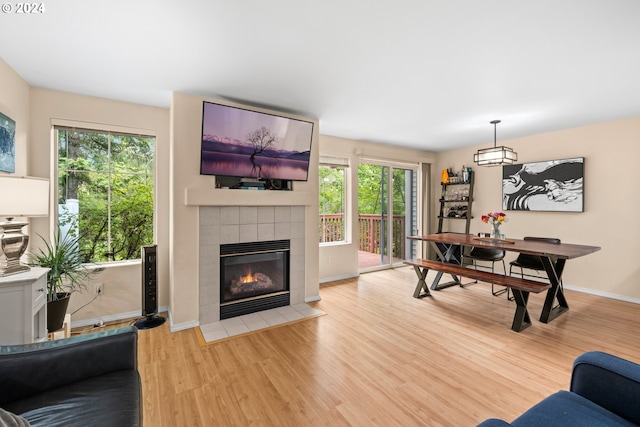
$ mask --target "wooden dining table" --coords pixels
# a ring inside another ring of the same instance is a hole
[[[539,256],[541,260],[551,287],[547,291],[540,319],[542,323],[547,323],[569,309],[562,285],[562,277],[567,260],[584,256],[600,250],[599,246],[593,246],[563,243],[553,243],[541,241],[517,239],[500,239],[484,238],[469,234],[451,233],[440,233],[418,236],[411,236],[407,239],[420,241],[429,242],[442,262],[447,263],[451,262],[456,246],[463,254],[466,248],[476,247],[481,248],[499,249],[505,251]],[[461,284],[458,278],[453,274],[453,282],[441,284],[440,281],[444,273],[440,270],[431,284],[431,290],[439,290],[454,284]]]

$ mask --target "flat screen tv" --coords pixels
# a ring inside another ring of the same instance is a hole
[[[296,181],[307,181],[308,175],[313,129],[313,122],[253,111],[204,101],[203,109],[200,174]]]

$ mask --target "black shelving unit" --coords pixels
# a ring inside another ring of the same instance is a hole
[[[442,190],[440,200],[440,209],[438,217],[438,233],[442,233],[446,222],[451,221],[465,221],[465,233],[468,234],[470,230],[470,224],[473,217],[472,212],[474,181],[474,170],[469,171],[469,177],[467,182],[453,183],[441,183]]]

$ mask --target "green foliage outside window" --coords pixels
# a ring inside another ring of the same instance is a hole
[[[58,203],[64,205],[70,200],[78,200],[78,216],[63,207],[59,215],[60,228],[76,223],[80,246],[79,250],[85,262],[102,262],[135,259],[140,257],[140,246],[153,244],[154,185],[154,137],[76,130],[58,129]]]
[[[383,198],[387,204],[388,167],[371,164],[358,164],[358,214],[382,214],[383,206],[387,214],[386,208],[383,204]],[[392,182],[393,188],[392,196],[393,198],[393,215],[404,215],[406,210],[405,190],[406,174],[415,174],[414,171],[402,169],[394,169]],[[382,193],[384,187],[385,194]]]
[[[319,170],[319,181],[320,185],[319,198],[320,223],[319,240],[322,243],[344,241],[345,237],[345,178],[346,168],[339,166],[320,165]]]
[[[345,167],[330,167],[321,165],[319,169],[319,180],[321,189],[320,194],[320,201],[319,205],[321,214],[344,214],[344,203],[345,191],[344,187]]]
[[[345,189],[346,182],[345,167],[324,165],[319,166],[319,202],[320,220],[319,239],[321,243],[341,241],[345,240],[346,227],[345,214]],[[358,164],[358,206],[359,222],[364,216],[377,215],[387,214],[387,193],[389,174],[389,167],[371,164]],[[407,192],[406,184],[415,179],[415,170],[393,169],[392,186],[392,210],[394,220],[406,214]]]

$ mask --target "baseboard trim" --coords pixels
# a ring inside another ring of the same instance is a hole
[[[173,318],[170,310],[169,309],[168,314],[170,327],[170,331],[173,332],[194,328],[199,326],[200,325],[199,321],[195,321],[187,322],[180,324],[174,324]]]
[[[599,296],[612,299],[633,303],[640,304],[640,299],[623,296],[616,294],[600,291],[568,285],[565,284],[564,287],[565,289],[583,293]]]
[[[355,278],[359,277],[359,273],[354,274],[345,275],[329,277],[321,279],[320,279],[319,283],[322,284],[342,280]]]
[[[75,328],[95,325],[97,324],[117,321],[121,321],[129,319],[143,318],[141,309],[136,311],[121,313],[94,318],[75,321],[74,322],[72,318],[71,327],[72,329]],[[168,312],[168,307],[164,306],[159,308],[157,312]]]

